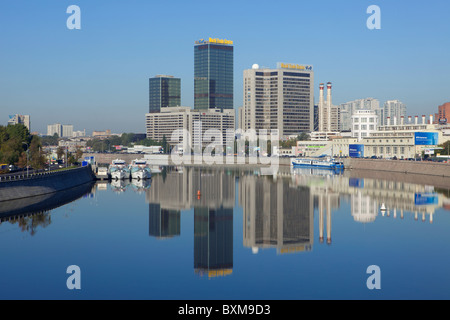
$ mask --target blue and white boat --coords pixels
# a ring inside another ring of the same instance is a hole
[[[135,159],[130,166],[131,176],[132,180],[133,179],[141,180],[150,179],[152,175],[152,171],[148,165],[146,160],[142,159]]]
[[[315,158],[311,159],[307,158],[297,158],[292,161],[292,165],[295,167],[307,167],[312,168],[333,169],[343,169],[344,167],[343,162],[335,160],[334,158],[329,157],[327,158]]]
[[[112,180],[115,180],[130,179],[130,170],[124,160],[116,159],[117,160],[113,160],[109,168],[110,175]]]

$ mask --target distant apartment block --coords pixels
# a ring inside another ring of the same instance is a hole
[[[347,131],[351,130],[352,126],[352,117],[354,113],[358,110],[371,110],[375,112],[378,118],[377,125],[384,125],[384,108],[381,108],[379,100],[372,98],[366,98],[364,99],[359,99],[341,104],[340,105],[340,131]]]
[[[149,113],[160,112],[161,108],[167,107],[171,107],[180,106],[181,102],[181,79],[173,76],[167,75],[158,75],[154,77],[149,79]]]
[[[50,124],[52,125],[47,125],[47,135],[49,136],[53,136],[55,134],[59,135],[58,136],[58,137],[62,137],[62,125],[60,124]]]
[[[30,132],[30,116],[28,115],[22,115],[17,114],[13,115],[10,115],[9,117],[8,126],[9,124],[13,125],[18,124],[22,124],[27,127],[27,128]]]
[[[385,102],[384,107],[383,116],[383,120],[382,125],[386,125],[387,123],[387,118],[394,119],[399,119],[406,116],[406,105],[400,101],[398,100],[390,100]]]
[[[73,125],[64,125],[60,124],[56,123],[58,124],[52,124],[47,126],[47,134],[48,136],[52,136],[56,133],[59,137],[68,138],[72,138],[73,136]]]

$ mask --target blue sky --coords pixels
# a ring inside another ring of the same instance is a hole
[[[210,1],[173,1],[131,0],[127,1],[85,0],[0,1],[0,96],[1,124],[7,124],[9,114],[31,114],[32,130],[46,133],[47,124],[56,123],[73,124],[75,130],[101,130],[110,129],[114,132],[145,132],[144,116],[148,109],[148,78],[158,74],[169,74],[181,78],[182,105],[193,106],[193,48],[195,40],[208,37],[234,40],[234,102],[236,108],[242,105],[242,73],[254,63],[268,67],[276,67],[276,62],[283,62],[313,65],[315,72],[316,102],[319,82],[333,82],[333,103],[338,104],[360,98],[373,97],[381,100],[398,99],[406,103],[408,115],[435,114],[439,105],[450,100],[450,26],[449,22],[450,3],[445,0],[416,1],[392,0],[252,1],[248,0]],[[71,5],[78,5],[81,10],[81,30],[68,30],[66,8]],[[378,5],[381,10],[381,30],[369,30],[365,24],[370,15],[365,12],[370,5]]]

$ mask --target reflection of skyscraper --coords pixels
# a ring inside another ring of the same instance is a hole
[[[194,268],[196,273],[202,274],[207,274],[211,276],[229,275],[232,271],[233,265],[233,209],[223,208],[194,207]]]
[[[161,206],[158,204],[149,203],[149,235],[159,238],[168,238],[180,235],[180,211],[173,210],[161,209]]]
[[[288,185],[288,181],[279,180],[275,181],[254,176],[245,176],[240,178],[240,199],[244,212],[244,246],[251,247],[255,254],[259,248],[277,247],[278,253],[283,253],[303,251],[310,251],[313,241],[313,208],[308,187],[301,187],[293,188]]]

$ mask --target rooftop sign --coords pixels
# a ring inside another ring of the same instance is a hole
[[[279,62],[277,65],[277,68],[288,69],[292,69],[308,71],[312,71],[313,69],[314,68],[310,65],[303,65],[287,63],[283,63]]]
[[[212,38],[210,37],[209,39],[205,40],[206,39],[201,39],[197,41],[195,41],[195,44],[206,44],[210,43],[214,44],[218,44],[233,45],[233,41],[231,40],[224,39]]]

